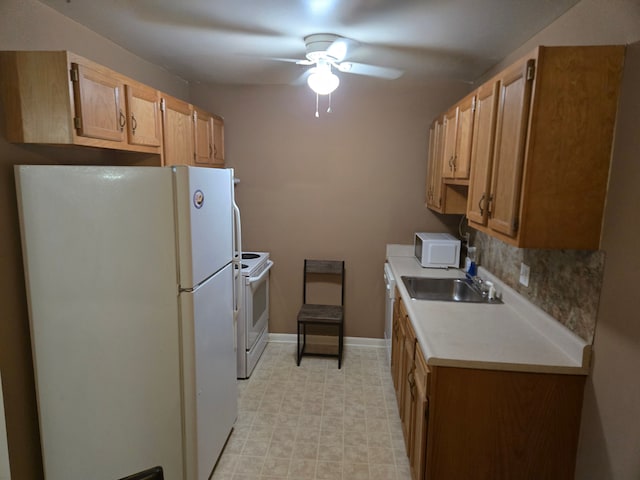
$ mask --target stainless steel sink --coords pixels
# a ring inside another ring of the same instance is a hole
[[[481,303],[492,303],[490,304],[503,303],[498,299],[489,299],[487,293],[483,291],[470,280],[463,278],[439,278],[417,277],[402,276],[401,278],[411,298],[421,300],[429,300],[458,302]]]

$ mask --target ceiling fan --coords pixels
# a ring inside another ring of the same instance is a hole
[[[388,79],[398,79],[404,72],[394,68],[383,67],[348,61],[345,61],[359,45],[357,41],[333,34],[313,34],[304,38],[306,49],[306,58],[301,60],[280,59],[286,61],[294,61],[297,65],[312,66],[307,72],[307,82],[309,86],[316,94],[316,117],[318,117],[317,105],[319,95],[329,95],[336,90],[339,85],[339,77],[333,73],[332,67],[341,72],[350,73]],[[327,111],[330,112],[330,105]]]
[[[304,38],[306,49],[306,58],[302,60],[294,60],[297,65],[313,66],[308,72],[307,82],[314,92],[320,95],[327,95],[334,91],[339,86],[339,78],[333,73],[332,68],[341,72],[358,74],[388,79],[396,79],[403,75],[402,71],[394,68],[382,67],[349,61],[345,61],[360,45],[358,41],[332,34],[313,34]]]

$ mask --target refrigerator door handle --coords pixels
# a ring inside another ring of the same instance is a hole
[[[237,321],[242,303],[242,292],[243,292],[241,271],[242,267],[242,251],[241,228],[241,224],[240,211],[234,198],[232,202],[234,217],[234,254],[233,258],[234,268],[234,282],[233,286],[234,294],[234,311],[233,309],[234,327],[237,327]]]

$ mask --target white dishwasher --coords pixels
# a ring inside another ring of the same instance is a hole
[[[386,288],[385,305],[385,330],[384,332],[389,364],[391,361],[392,327],[396,280],[389,264],[385,262],[384,267],[384,279]]]

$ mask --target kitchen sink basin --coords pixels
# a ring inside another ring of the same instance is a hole
[[[487,293],[484,292],[469,279],[461,278],[439,278],[419,277],[401,276],[402,280],[408,292],[412,299],[459,302],[480,303],[503,303],[498,299],[489,299]]]

